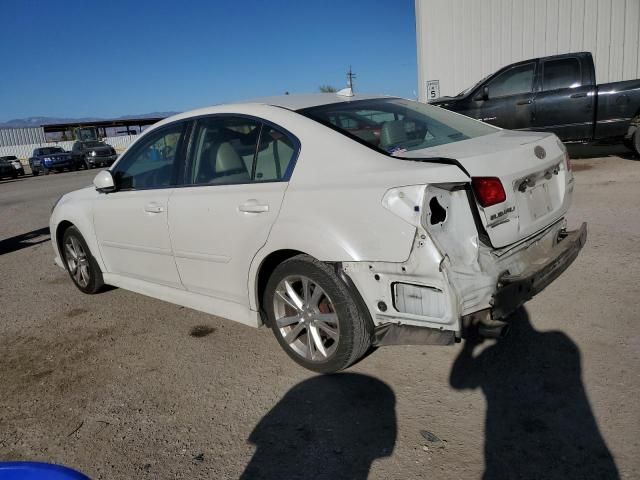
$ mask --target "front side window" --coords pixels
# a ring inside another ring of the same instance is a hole
[[[579,61],[575,58],[562,59],[546,61],[543,66],[543,90],[547,91],[566,88],[575,88],[581,86],[581,73]]]
[[[288,137],[277,129],[264,124],[260,121],[243,117],[215,116],[199,120],[196,127],[191,149],[191,164],[187,182],[193,185],[213,185],[236,184],[283,180],[286,176],[295,152],[294,145]]]
[[[437,107],[409,100],[393,98],[380,98],[339,103],[303,109],[297,112],[335,129],[372,147],[402,157],[402,152],[423,149],[443,144],[456,142],[496,132],[496,128]],[[357,130],[351,130],[332,123],[331,116],[347,115],[353,118],[362,118],[362,124],[368,127]]]
[[[174,184],[186,123],[179,122],[153,132],[142,138],[133,148],[116,166],[113,173],[117,187],[121,189],[144,189],[168,187]]]
[[[500,74],[488,83],[490,98],[508,96],[532,92],[535,63],[528,63],[526,64],[511,68]]]

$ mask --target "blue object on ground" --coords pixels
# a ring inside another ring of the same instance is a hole
[[[66,467],[59,465],[35,462],[0,462],[0,480],[91,480],[86,475]]]

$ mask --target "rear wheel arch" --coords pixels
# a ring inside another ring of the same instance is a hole
[[[301,251],[292,249],[280,249],[269,253],[261,262],[258,268],[255,283],[254,296],[255,294],[256,304],[261,316],[262,322],[265,323],[266,316],[263,308],[262,301],[267,284],[274,270],[283,262],[295,256],[306,253]]]

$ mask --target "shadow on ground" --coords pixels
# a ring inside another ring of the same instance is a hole
[[[313,377],[292,388],[273,409],[266,414],[250,435],[249,442],[256,446],[256,451],[240,479],[285,479],[289,480],[300,479],[347,479],[358,480],[367,479],[372,462],[378,458],[390,456],[393,451],[397,433],[395,409],[395,395],[389,386],[377,379],[364,375],[348,373]]]
[[[623,144],[608,145],[586,144],[567,144],[568,151],[572,159],[585,159],[612,156],[617,156],[624,159],[638,161],[640,158],[634,151],[627,149]]]
[[[451,370],[450,383],[454,389],[470,389],[481,388],[486,397],[487,407],[485,433],[485,479],[497,480],[504,479],[618,479],[619,475],[613,459],[598,428],[581,379],[581,364],[579,348],[562,332],[539,332],[534,329],[525,310],[521,308],[511,319],[512,327],[509,335],[474,356],[474,350],[480,342],[473,338],[466,341]]]
[[[45,242],[50,241],[50,234],[48,226],[36,230],[5,239],[0,241],[0,255],[2,255],[40,244]]]

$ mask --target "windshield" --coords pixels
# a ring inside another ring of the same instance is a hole
[[[102,142],[94,141],[88,141],[90,142],[85,142],[84,145],[85,148],[92,148],[105,146],[106,145]]]
[[[63,149],[59,147],[51,147],[49,148],[41,148],[39,151],[38,155],[48,155],[60,153],[64,153]]]
[[[303,109],[299,113],[330,126],[344,134],[355,137],[372,147],[397,155],[403,152],[422,149],[469,139],[493,133],[499,130],[494,127],[448,111],[441,108],[409,100],[393,98],[381,98],[377,99],[353,101]],[[342,121],[341,117],[348,118],[347,122]]]
[[[462,91],[455,96],[457,97],[465,95],[472,90],[482,83],[491,76],[491,74],[484,77],[480,80],[471,86]]]

